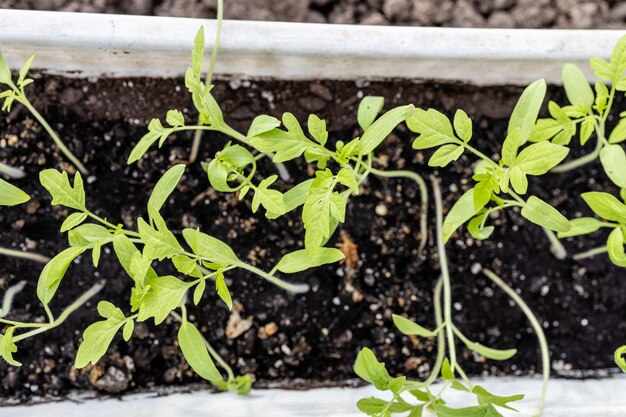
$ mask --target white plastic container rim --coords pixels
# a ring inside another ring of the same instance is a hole
[[[314,24],[274,22],[224,21],[222,38],[216,70],[217,74],[245,77],[268,77],[280,79],[433,79],[469,82],[480,85],[515,84],[523,85],[539,78],[559,84],[562,65],[567,62],[579,64],[590,78],[589,58],[595,56],[608,58],[615,43],[625,32],[617,30],[564,30],[474,29]],[[204,24],[207,45],[212,45],[215,29],[215,21],[199,19],[11,10],[0,10],[0,49],[12,68],[17,68],[33,50],[39,53],[33,67],[51,72],[83,76],[126,77],[130,76],[169,77],[181,76],[189,64],[194,35],[200,26]]]

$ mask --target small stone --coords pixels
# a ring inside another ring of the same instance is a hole
[[[108,393],[115,394],[125,391],[128,387],[129,383],[129,379],[126,373],[117,367],[112,366],[107,369],[106,374],[96,381],[95,386],[98,389],[104,391]]]
[[[246,318],[248,319],[243,319],[238,311],[233,311],[229,319],[225,330],[225,334],[228,339],[234,339],[238,337],[244,333],[252,327],[253,322],[252,317]]]
[[[375,211],[377,215],[381,216],[385,216],[388,214],[388,210],[386,206],[384,204],[380,204],[376,206]]]
[[[408,16],[410,11],[410,2],[407,0],[385,0],[383,5],[382,10],[385,16],[390,20],[399,20],[403,17]]]

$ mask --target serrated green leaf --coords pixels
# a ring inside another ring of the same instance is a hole
[[[156,325],[162,323],[167,317],[171,311],[179,307],[187,291],[194,283],[187,283],[173,276],[163,276],[161,277],[150,277],[146,279],[146,285],[149,289],[142,299],[138,312],[137,320],[141,322],[153,318]]]
[[[169,231],[163,219],[158,213],[153,212],[152,217],[155,227],[151,226],[141,218],[138,219],[138,231],[141,239],[145,246],[144,251],[149,257],[161,260],[172,257],[184,251],[178,241],[171,231]]]
[[[526,202],[522,208],[521,215],[528,220],[538,225],[557,232],[566,232],[570,230],[571,226],[568,220],[560,212],[550,205],[542,200],[532,195]]]
[[[508,410],[517,411],[517,410],[509,406],[508,403],[513,402],[519,401],[525,398],[523,394],[517,394],[509,396],[499,396],[492,393],[488,391],[484,388],[477,385],[472,388],[472,393],[477,396],[481,404],[486,403],[508,409]]]
[[[207,350],[202,336],[198,329],[192,324],[184,320],[178,332],[178,341],[182,352],[185,358],[193,370],[204,379],[211,381],[220,381],[223,379]]]
[[[371,349],[367,348],[363,348],[358,354],[354,366],[354,372],[362,379],[373,384],[378,390],[388,390],[388,384],[391,378],[385,367],[385,365],[377,360],[375,355]]]
[[[176,109],[172,109],[174,110],[169,110],[166,115],[166,121],[170,126],[175,127],[185,126],[185,121],[184,116],[182,112]]]
[[[328,132],[326,126],[326,121],[321,119],[317,116],[313,114],[310,114],[307,123],[309,132],[316,141],[323,146],[325,145],[328,138]]]
[[[86,211],[85,202],[85,195],[82,178],[79,172],[75,173],[73,187],[70,183],[68,175],[66,171],[60,172],[54,169],[47,169],[40,172],[40,182],[45,187],[52,197],[51,205],[61,205],[81,211]]]
[[[88,363],[96,364],[104,355],[108,349],[114,337],[121,327],[125,324],[125,320],[120,320],[112,318],[96,322],[87,327],[83,334],[83,340],[78,349],[75,361],[75,367],[79,369],[85,367]]]
[[[17,347],[13,340],[13,333],[16,327],[8,327],[4,334],[0,334],[0,356],[8,363],[13,366],[21,366],[22,364],[13,358],[13,354],[17,352]]]
[[[278,175],[274,175],[263,180],[255,189],[254,197],[252,203],[252,211],[255,212],[258,210],[259,206],[263,206],[266,211],[266,217],[270,219],[274,219],[284,214],[285,214],[285,206],[283,198],[283,195],[280,191],[267,188],[276,181]]]
[[[406,123],[410,130],[420,135],[415,140],[412,145],[414,149],[426,149],[454,142],[456,138],[453,133],[452,126],[448,118],[443,114],[434,109],[423,110],[418,108],[407,118]]]
[[[608,62],[602,58],[598,57],[592,57],[589,62],[597,78],[607,81],[613,81],[613,74],[611,70]]]
[[[284,273],[294,273],[303,271],[314,267],[337,262],[345,258],[344,254],[340,250],[333,248],[320,248],[313,256],[309,255],[306,250],[298,250],[287,254],[283,256],[276,266],[276,269]]]
[[[513,111],[510,118],[508,128],[508,133],[518,129],[520,133],[519,140],[521,144],[526,143],[530,137],[532,131],[538,116],[546,91],[546,81],[542,79],[532,83],[524,90]]]
[[[611,74],[611,81],[614,83],[618,83],[622,77],[623,74],[626,69],[626,36],[622,36],[618,41],[613,50],[611,58],[609,62],[609,70]]]
[[[626,188],[626,154],[621,146],[616,144],[609,144],[604,146],[600,152],[600,160],[605,172],[614,184],[621,188]]]
[[[384,105],[384,97],[376,96],[365,96],[361,101],[358,108],[357,115],[357,120],[360,127],[363,131],[367,130],[372,124],[382,109]]]
[[[619,223],[626,223],[626,205],[610,194],[602,192],[588,192],[581,194],[581,196],[594,213],[606,220],[615,221]]]
[[[393,314],[392,317],[394,324],[398,329],[402,333],[406,335],[416,335],[422,337],[431,337],[435,336],[439,332],[429,330],[410,320],[401,316]]]

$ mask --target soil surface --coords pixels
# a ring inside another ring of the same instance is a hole
[[[626,28],[626,3],[616,0],[279,0],[225,0],[225,18],[230,19],[294,21],[300,22],[387,25],[450,26],[457,27],[543,28]],[[217,0],[0,0],[0,8],[10,8],[67,11],[214,18]]]
[[[351,366],[360,347],[371,346],[393,371],[424,378],[435,355],[435,341],[400,336],[391,323],[392,313],[405,315],[433,328],[432,290],[440,271],[430,229],[428,250],[421,258],[417,254],[419,191],[413,182],[372,178],[349,203],[347,221],[329,243],[347,249],[352,262],[319,268],[290,277],[313,286],[309,294],[293,296],[245,272],[228,273],[239,312],[232,319],[249,328],[230,340],[225,335],[230,313],[212,291],[207,291],[199,308],[191,308],[192,318],[228,362],[240,373],[254,373],[259,386],[277,383],[290,387],[343,383],[355,377]],[[541,319],[551,346],[552,366],[557,375],[572,377],[600,374],[612,365],[612,351],[626,339],[626,302],[625,273],[601,256],[579,262],[555,260],[541,228],[527,224],[515,210],[492,220],[499,227],[488,241],[475,241],[463,230],[448,246],[452,274],[455,322],[470,338],[495,348],[519,348],[519,354],[509,362],[485,362],[461,349],[462,366],[471,374],[533,374],[539,367],[537,341],[524,315],[478,272],[480,266],[491,268],[519,291]],[[196,117],[181,79],[83,80],[38,76],[28,95],[92,172],[85,182],[88,206],[99,215],[133,228],[144,211],[151,188],[169,166],[188,157],[191,134],[180,133],[135,165],[127,166],[126,158],[151,117],[164,117],[167,109],[180,108],[191,122]],[[95,304],[105,298],[127,311],[131,282],[106,248],[97,271],[86,256],[71,265],[52,305],[57,312],[103,277],[107,287],[59,328],[20,343],[17,359],[25,364],[19,369],[0,364],[0,384],[5,400],[26,402],[43,395],[62,395],[73,389],[93,389],[111,393],[198,382],[179,352],[176,341],[177,323],[169,320],[158,328],[151,323],[138,324],[129,344],[117,336],[104,359],[95,367],[79,371],[72,366],[83,329],[97,318]],[[388,107],[407,103],[440,109],[450,114],[461,107],[474,119],[474,145],[491,155],[497,153],[506,128],[506,120],[521,90],[515,87],[479,88],[471,86],[418,82],[287,82],[234,80],[217,82],[213,90],[232,126],[245,132],[254,114],[292,112],[303,122],[310,111],[327,120],[332,141],[358,136],[355,120],[357,101],[364,95],[385,95]],[[234,195],[222,195],[211,189],[205,174],[197,163],[189,168],[164,213],[173,231],[194,226],[229,242],[242,258],[267,270],[286,252],[302,246],[303,228],[295,213],[273,222],[251,212],[249,199],[239,203]],[[32,200],[23,206],[0,209],[0,241],[6,246],[33,250],[51,256],[66,247],[66,238],[58,231],[67,211],[50,205],[50,198],[37,181],[38,170],[51,167],[70,169],[45,133],[23,108],[18,106],[0,118],[0,161],[24,167],[29,177],[14,182],[31,194]],[[429,152],[413,152],[411,133],[400,128],[386,140],[380,155],[390,168],[414,169],[426,177],[440,175],[447,208],[470,184],[472,157],[464,156],[449,169],[438,172],[424,165]],[[529,190],[571,217],[591,214],[578,195],[591,189],[615,192],[597,162],[573,172],[532,182]],[[17,297],[11,317],[17,320],[45,320],[35,294],[40,265],[28,261],[0,258],[0,282],[4,288],[25,279],[27,286]],[[570,239],[564,243],[571,253],[602,245],[606,236],[600,232],[587,239]],[[201,151],[202,159],[211,158],[227,141],[220,135],[206,133]],[[308,176],[305,163],[288,163],[287,168],[298,181]],[[274,167],[268,161],[260,164],[261,173],[274,173]],[[549,96],[563,104],[561,90],[550,89]]]

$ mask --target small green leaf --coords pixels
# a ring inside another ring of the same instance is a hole
[[[199,230],[187,228],[183,230],[183,237],[195,254],[213,263],[219,264],[224,266],[229,265],[236,264],[240,262],[238,258],[231,248],[225,243],[218,239],[201,232]]]
[[[524,394],[519,394],[508,396],[499,396],[491,393],[482,387],[477,385],[472,389],[472,393],[478,397],[480,403],[486,403],[505,408],[514,411],[518,411],[508,405],[508,403],[518,401],[524,399]]]
[[[626,154],[621,146],[616,144],[610,144],[604,146],[600,152],[600,160],[607,175],[619,188],[626,188]]]
[[[174,110],[169,110],[166,115],[166,121],[170,126],[175,127],[185,126],[185,121],[183,113],[179,110],[173,109]]]
[[[444,359],[441,370],[441,375],[444,380],[448,381],[452,381],[455,379],[453,370],[452,369],[448,358],[444,358]]]
[[[558,233],[558,238],[563,238],[576,236],[589,234],[594,232],[598,230],[603,226],[602,222],[594,218],[590,217],[583,217],[570,220],[571,229],[566,232],[562,232]]]
[[[138,231],[141,239],[145,246],[144,251],[149,257],[161,260],[172,257],[184,251],[178,241],[171,231],[169,231],[164,221],[158,212],[153,211],[152,216],[155,226],[154,228],[141,218],[138,219]]]
[[[569,152],[569,148],[561,145],[556,145],[550,142],[546,141],[532,144],[525,148],[520,152],[511,166],[519,168],[524,174],[532,175],[536,176],[544,174],[557,165],[566,157]]]
[[[307,123],[309,132],[316,141],[323,146],[325,145],[328,138],[328,132],[326,126],[326,121],[321,119],[317,116],[313,114],[310,114]]]
[[[284,273],[294,273],[303,271],[314,267],[337,262],[345,258],[344,254],[340,250],[333,248],[321,248],[312,256],[309,255],[305,249],[292,252],[283,256],[276,266],[276,269]]]
[[[611,76],[610,82],[611,81],[616,84],[619,82],[623,74],[626,69],[626,36],[622,36],[618,41],[613,50],[612,56],[609,62],[609,69]]]
[[[13,358],[13,354],[17,352],[17,347],[13,340],[13,333],[16,327],[8,327],[3,335],[0,335],[0,356],[8,363],[13,366],[21,366],[22,364]]]
[[[538,225],[557,232],[566,232],[570,230],[571,226],[568,220],[562,214],[549,204],[534,196],[531,196],[526,202],[522,208],[521,215],[530,221]]]
[[[541,79],[532,83],[524,90],[513,111],[510,118],[508,128],[508,132],[512,132],[519,128],[520,135],[519,140],[521,144],[526,143],[530,137],[532,131],[538,116],[547,89],[545,80]]]
[[[378,361],[370,348],[363,348],[358,354],[354,366],[354,372],[362,379],[373,384],[378,390],[388,390],[388,384],[391,378],[386,369],[384,364]]]
[[[228,306],[229,310],[232,310],[232,304],[233,306],[231,295],[229,290],[225,282],[224,276],[221,270],[218,270],[215,283],[216,283],[216,288],[218,295],[222,300]]]
[[[202,69],[205,44],[204,33],[204,28],[202,25],[198,30],[194,38],[194,46],[192,52],[192,69],[194,74],[198,77],[200,76]]]
[[[485,358],[494,360],[501,361],[507,360],[513,357],[517,353],[517,349],[512,349],[502,350],[490,348],[483,345],[479,343],[468,340],[464,340],[464,343],[467,347],[469,349],[485,357]]]
[[[86,211],[85,202],[85,195],[82,178],[79,172],[76,172],[74,179],[74,186],[71,185],[66,171],[60,172],[54,169],[47,169],[40,172],[40,182],[52,196],[52,205],[61,205],[81,211]]]
[[[622,118],[611,132],[609,136],[609,143],[614,144],[623,142],[626,138],[626,118]]]
[[[12,206],[24,203],[30,199],[30,196],[18,188],[1,179],[0,180],[0,206]]]
[[[205,279],[201,279],[197,285],[194,291],[193,297],[193,301],[195,305],[198,305],[203,295],[206,288],[206,281]]]
[[[575,64],[568,63],[563,66],[562,73],[562,77],[565,91],[569,101],[572,105],[579,105],[590,111],[595,99],[595,96],[585,76],[582,72]]]
[[[426,149],[442,145],[448,143],[455,142],[456,138],[453,133],[452,126],[449,120],[445,115],[434,109],[429,109],[426,111],[418,108],[407,118],[406,123],[410,130],[420,135],[415,140],[411,146],[415,149]]]
[[[197,328],[192,324],[184,320],[178,332],[178,340],[182,353],[189,364],[194,371],[203,378],[209,381],[219,381],[223,380],[205,346],[203,337]]]
[[[90,363],[95,364],[102,358],[108,349],[114,337],[121,327],[125,324],[125,320],[120,320],[113,318],[108,318],[105,320],[99,321],[92,324],[86,328],[83,334],[83,341],[80,345],[76,354],[75,363],[75,367],[80,369]]]
[[[487,413],[488,405],[486,404],[461,408],[452,408],[438,403],[434,403],[433,408],[437,415],[437,417],[486,417]]]
[[[361,101],[358,108],[357,115],[357,120],[360,127],[363,131],[367,130],[372,124],[382,109],[384,105],[384,98],[377,96],[365,96]]]
[[[39,277],[37,285],[37,295],[40,301],[44,304],[49,304],[53,297],[70,264],[73,260],[87,249],[86,247],[69,247],[58,254],[45,265]]]
[[[431,337],[435,336],[439,332],[429,330],[408,319],[398,315],[393,314],[392,317],[394,324],[398,329],[402,333],[406,335],[415,335],[423,337]]]
[[[428,165],[432,167],[444,167],[450,163],[450,162],[455,161],[461,156],[464,150],[462,146],[452,144],[448,144],[440,147],[436,150],[428,161]]]
[[[520,145],[520,132],[518,128],[514,130],[509,132],[503,143],[502,150],[502,163],[507,166],[513,165],[517,156]]]
[[[460,109],[456,111],[454,118],[454,127],[457,134],[464,142],[468,142],[472,136],[472,122],[468,115],[462,110]]]
[[[62,233],[68,231],[81,224],[88,216],[88,214],[84,212],[77,212],[69,215],[65,220],[62,225],[60,230]]]
[[[361,399],[357,402],[357,408],[362,412],[370,416],[377,416],[381,415],[380,413],[384,410],[388,403],[389,402],[373,397]]]
[[[184,282],[173,276],[163,276],[161,277],[150,277],[146,279],[146,287],[150,288],[144,296],[140,305],[137,320],[141,322],[153,318],[156,325],[162,323],[167,317],[171,311],[179,307],[187,290],[194,284]]]
[[[412,105],[403,106],[397,107],[385,113],[365,130],[360,140],[359,147],[359,155],[367,155],[376,149],[380,144],[393,130],[398,125],[405,120],[413,112],[414,108]]]
[[[258,115],[252,122],[247,134],[247,137],[253,137],[270,131],[275,128],[279,127],[281,123],[279,120],[274,117],[266,115]]]
[[[626,256],[624,246],[624,233],[621,227],[617,227],[611,232],[607,241],[607,250],[609,257],[614,264],[621,267],[626,267]]]
[[[4,84],[7,85],[11,83],[11,72],[8,66],[1,53],[0,54],[0,84]]]
[[[148,212],[151,213],[159,212],[162,207],[166,202],[170,195],[176,188],[185,170],[185,164],[178,164],[167,170],[159,180],[154,187],[147,204]]]
[[[626,358],[623,356],[626,355],[626,345],[619,348],[615,351],[615,360],[616,364],[620,367],[623,372],[626,372]]]
[[[599,216],[607,220],[614,221],[621,223],[626,223],[626,205],[610,194],[602,192],[588,192],[581,194],[581,196],[590,208]]]
[[[465,192],[455,203],[448,213],[443,223],[442,230],[442,238],[445,244],[449,239],[459,227],[475,216],[482,207],[476,208],[474,202],[474,188],[472,188]]]

